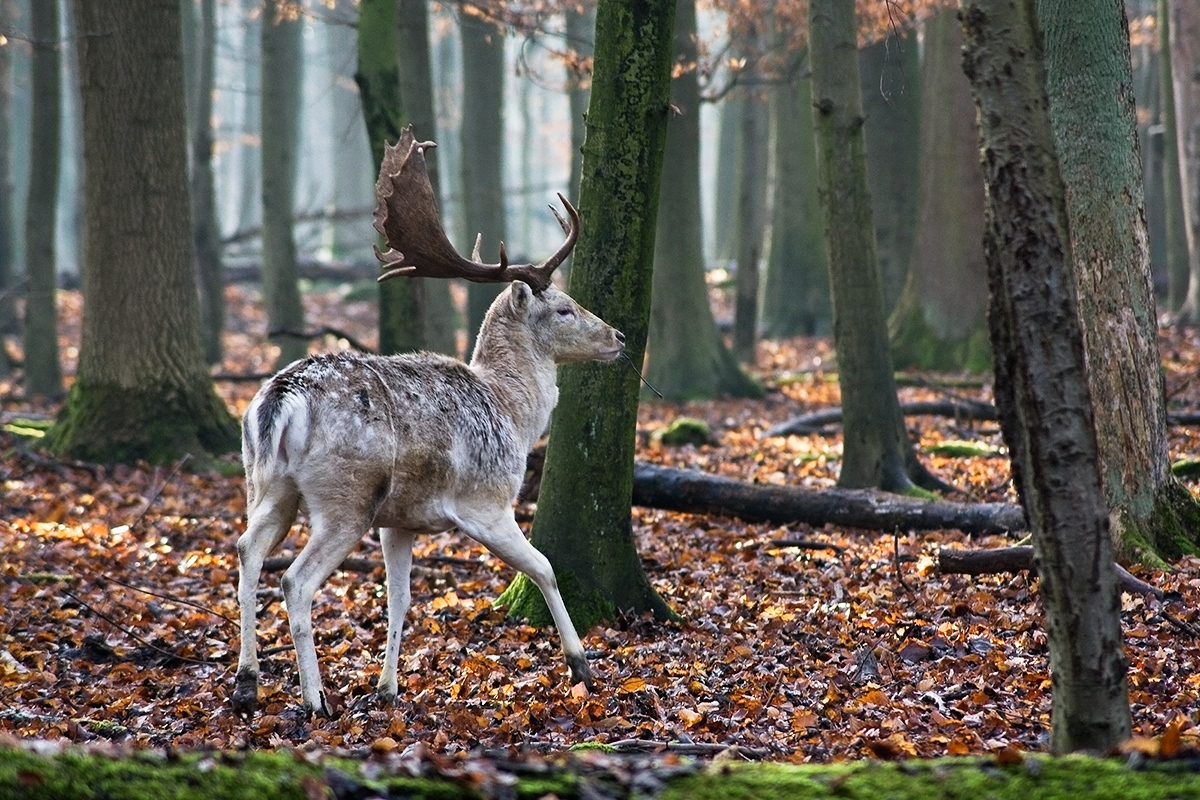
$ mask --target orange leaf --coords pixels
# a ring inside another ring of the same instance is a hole
[[[618,693],[623,694],[629,694],[642,691],[646,689],[647,685],[646,681],[640,677],[635,676],[626,679],[618,689]]]
[[[1178,717],[1167,726],[1167,728],[1159,738],[1159,753],[1161,758],[1168,759],[1176,757],[1179,753],[1182,745],[1180,731],[1181,733],[1181,726]]]

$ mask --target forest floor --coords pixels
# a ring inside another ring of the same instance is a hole
[[[632,525],[651,583],[684,619],[677,625],[629,616],[583,636],[599,684],[595,693],[569,685],[556,634],[510,620],[491,606],[514,572],[460,532],[419,541],[396,704],[381,707],[372,696],[387,625],[382,571],[336,572],[316,598],[314,621],[324,680],[336,716],[307,723],[297,715],[297,677],[276,572],[263,578],[258,632],[263,671],[259,714],[247,724],[229,711],[238,642],[235,539],[244,528],[243,480],[170,467],[97,467],[56,461],[19,433],[56,412],[55,404],[26,399],[17,385],[0,383],[0,737],[118,741],[134,747],[275,747],[307,745],[385,753],[418,747],[443,754],[510,748],[547,752],[589,741],[706,755],[736,744],[744,757],[791,761],[1046,750],[1051,684],[1035,582],[1026,573],[973,577],[937,573],[940,547],[985,548],[1012,543],[1002,537],[968,537],[958,531],[898,532],[746,524],[739,520],[634,508]],[[763,438],[762,431],[797,414],[839,404],[828,339],[761,344],[754,371],[771,390],[762,401],[644,402],[639,417],[638,459],[747,480],[821,488],[834,485],[841,434]],[[1200,733],[1200,558],[1184,558],[1172,573],[1133,571],[1168,592],[1166,601],[1125,594],[1122,603],[1135,734],[1150,738],[1171,730],[1193,745]],[[1015,501],[997,425],[920,416],[909,420],[909,431],[923,449],[951,440],[983,444],[985,455],[921,458],[966,501]],[[254,293],[230,286],[226,373],[262,373],[272,362]],[[1161,339],[1170,406],[1180,410],[1200,407],[1200,334],[1170,330]],[[374,319],[370,304],[348,302],[333,290],[306,295],[308,318],[371,343]],[[986,384],[930,373],[901,388],[903,400],[991,396]],[[704,419],[714,430],[715,444],[664,448],[652,433],[682,415]],[[72,373],[79,340],[79,295],[61,294],[63,366]],[[1200,430],[1174,427],[1170,444],[1172,459],[1200,456]],[[239,414],[256,389],[257,382],[220,381],[217,388]],[[367,535],[354,555],[379,562],[379,542]],[[307,535],[302,524],[286,539],[280,554],[296,553]],[[791,538],[824,542],[830,549],[803,549],[780,543]],[[328,335],[313,342],[314,350],[347,346]],[[517,510],[525,525],[535,509],[526,503]]]

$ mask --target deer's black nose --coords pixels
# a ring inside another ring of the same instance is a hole
[[[625,337],[623,333],[619,331],[615,331],[615,336],[617,340],[621,345],[625,345]]]

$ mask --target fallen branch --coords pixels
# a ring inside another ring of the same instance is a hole
[[[1033,547],[1028,545],[979,550],[944,548],[939,551],[938,564],[939,571],[944,574],[964,574],[975,575],[1028,570],[1036,574],[1036,569],[1033,562]],[[1127,593],[1152,596],[1160,600],[1165,599],[1164,591],[1145,582],[1130,573],[1118,564],[1114,563],[1119,588]]]
[[[740,517],[747,522],[804,523],[819,526],[827,523],[871,530],[919,530],[958,529],[969,534],[997,534],[1026,529],[1024,511],[1017,505],[993,503],[957,503],[917,499],[873,490],[827,489],[815,490],[792,486],[756,485],[694,471],[657,466],[639,462],[634,469],[633,501],[635,505],[666,510]]]
[[[995,406],[988,402],[965,399],[957,400],[924,401],[901,403],[901,411],[904,416],[919,416],[923,415],[951,417],[960,420],[993,421],[997,419]],[[842,424],[842,409],[838,407],[811,412],[794,418],[771,428],[764,435],[770,437],[793,435],[804,435],[816,433]]]

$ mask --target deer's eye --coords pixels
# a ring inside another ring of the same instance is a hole
[[[562,306],[556,309],[556,316],[561,320],[569,320],[575,316],[575,312],[573,308],[569,306]]]

